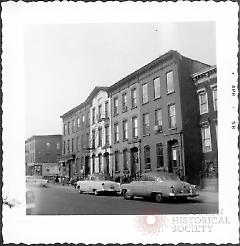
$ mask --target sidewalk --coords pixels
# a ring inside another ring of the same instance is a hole
[[[212,202],[218,202],[219,198],[219,194],[218,191],[203,190],[199,190],[199,198],[205,201]]]

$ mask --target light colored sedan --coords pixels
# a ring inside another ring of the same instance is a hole
[[[110,180],[110,178],[108,175],[100,174],[92,174],[87,177],[86,180],[81,181],[77,181],[77,185],[76,187],[79,191],[79,193],[87,192],[88,193],[95,193],[93,194],[98,195],[101,193],[108,193],[115,194],[120,193],[120,183],[115,182]]]
[[[126,200],[132,199],[136,196],[140,197],[153,198],[157,202],[161,202],[165,198],[175,198],[185,200],[189,197],[195,197],[199,195],[197,191],[195,186],[183,181],[181,181],[177,175],[171,173],[159,172],[149,172],[143,174],[138,181],[133,181],[128,184],[122,184],[121,186],[122,194]]]

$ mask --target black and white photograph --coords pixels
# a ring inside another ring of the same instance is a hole
[[[63,242],[106,243],[180,243],[222,243],[237,242],[239,238],[238,225],[238,157],[237,136],[238,132],[237,107],[237,35],[237,4],[203,3],[199,9],[195,3],[171,3],[172,7],[157,2],[142,4],[132,2],[126,3],[50,3],[13,4],[4,3],[3,8],[3,200],[3,212],[8,216],[3,222],[6,242],[45,243]],[[223,26],[219,16],[225,11],[230,17]],[[23,228],[15,233],[8,231],[11,226]],[[82,238],[75,236],[75,231],[82,231]],[[25,227],[30,233],[21,233]],[[12,16],[17,13],[18,21]],[[231,237],[227,237],[227,232],[231,232]],[[125,238],[117,239],[126,234]],[[211,10],[216,10],[212,16]],[[221,236],[221,230],[226,232]],[[172,12],[172,16],[166,18]]]

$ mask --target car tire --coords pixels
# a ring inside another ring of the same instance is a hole
[[[132,200],[133,198],[133,196],[128,194],[128,191],[127,190],[123,190],[122,193],[123,197],[127,200]]]
[[[81,195],[83,192],[80,188],[80,186],[78,190]]]
[[[97,196],[99,195],[99,192],[96,190],[94,190],[94,195]]]
[[[162,194],[160,193],[156,193],[153,195],[155,202],[159,203],[162,202],[163,198]]]

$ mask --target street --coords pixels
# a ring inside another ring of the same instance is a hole
[[[133,215],[156,214],[197,214],[218,213],[218,197],[217,193],[209,192],[200,192],[200,196],[196,198],[189,198],[187,202],[171,201],[164,201],[161,203],[156,203],[150,200],[144,200],[141,198],[136,198],[133,200],[126,200],[120,196],[103,196],[105,195],[96,196],[89,194],[80,194],[74,187],[66,185],[66,186],[50,184],[48,188],[35,187],[31,189],[35,192],[36,198],[36,207],[28,214],[39,215]]]

